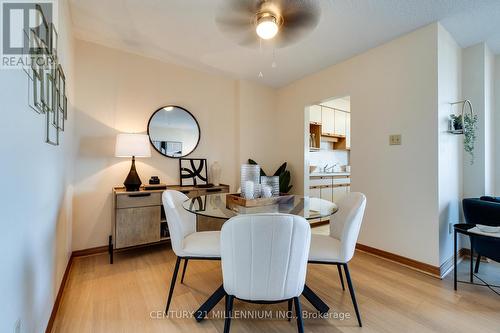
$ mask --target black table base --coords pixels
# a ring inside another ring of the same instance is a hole
[[[488,284],[474,273],[473,263],[474,259],[474,237],[489,237],[487,236],[471,233],[468,230],[474,227],[476,225],[464,223],[454,225],[454,290],[457,290],[457,284],[459,283],[470,284],[474,285],[487,287],[491,290],[498,295],[500,295],[499,291],[497,291],[492,288],[500,288],[500,286]],[[470,252],[469,275],[469,281],[464,281],[458,280],[457,275],[457,263],[458,261],[457,256],[458,248],[457,244],[458,240],[458,234],[466,235],[470,237]],[[484,284],[475,283],[474,281],[474,277],[480,280]],[[477,260],[480,261],[479,257]]]
[[[200,306],[200,308],[195,311],[194,317],[198,322],[202,321],[215,306],[224,298],[226,294],[222,285]],[[322,314],[328,313],[329,309],[328,305],[322,301],[320,297],[315,293],[305,284],[302,295]]]

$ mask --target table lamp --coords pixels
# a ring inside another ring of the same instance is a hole
[[[149,139],[148,135],[138,134],[118,134],[116,138],[115,153],[115,157],[132,157],[132,164],[128,175],[124,182],[124,185],[127,191],[138,191],[142,183],[137,173],[135,166],[135,157],[151,157],[151,153]]]

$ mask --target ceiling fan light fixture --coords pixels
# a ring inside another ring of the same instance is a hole
[[[279,28],[277,20],[273,15],[268,15],[260,17],[257,21],[256,28],[256,32],[259,37],[265,40],[271,39],[275,37],[277,35]]]

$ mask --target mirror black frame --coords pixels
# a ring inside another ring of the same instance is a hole
[[[170,158],[176,159],[183,158],[187,156],[188,156],[195,151],[199,144],[201,137],[201,130],[199,124],[197,120],[191,112],[184,108],[176,105],[168,105],[161,107],[154,112],[153,113],[150,117],[148,121],[147,128],[147,132],[150,143],[154,149],[155,150],[161,155]],[[164,109],[170,107],[181,109],[187,113],[192,117],[196,124],[198,129],[198,139],[196,144],[194,147],[188,154],[174,157],[175,156],[169,156],[160,152],[152,142],[149,130],[150,125],[151,121],[155,114]]]

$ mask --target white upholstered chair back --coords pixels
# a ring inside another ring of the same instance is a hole
[[[223,225],[221,233],[221,254],[224,289],[228,294],[244,300],[257,301],[275,301],[288,299],[299,296],[304,288],[311,235],[310,224],[302,217],[284,214],[257,214],[253,215],[240,215],[232,218]]]
[[[171,190],[163,191],[162,199],[168,225],[173,250],[176,255],[181,255],[182,251],[184,238],[190,234],[196,231],[196,219],[195,215],[189,212],[182,207],[183,202],[189,198],[186,195],[178,191]]]
[[[339,262],[346,263],[350,261],[354,254],[356,244],[363,218],[366,205],[366,198],[364,194],[357,192],[351,192],[337,203],[338,207],[338,212],[331,217],[330,222],[330,236],[340,241],[341,243],[340,249]]]

